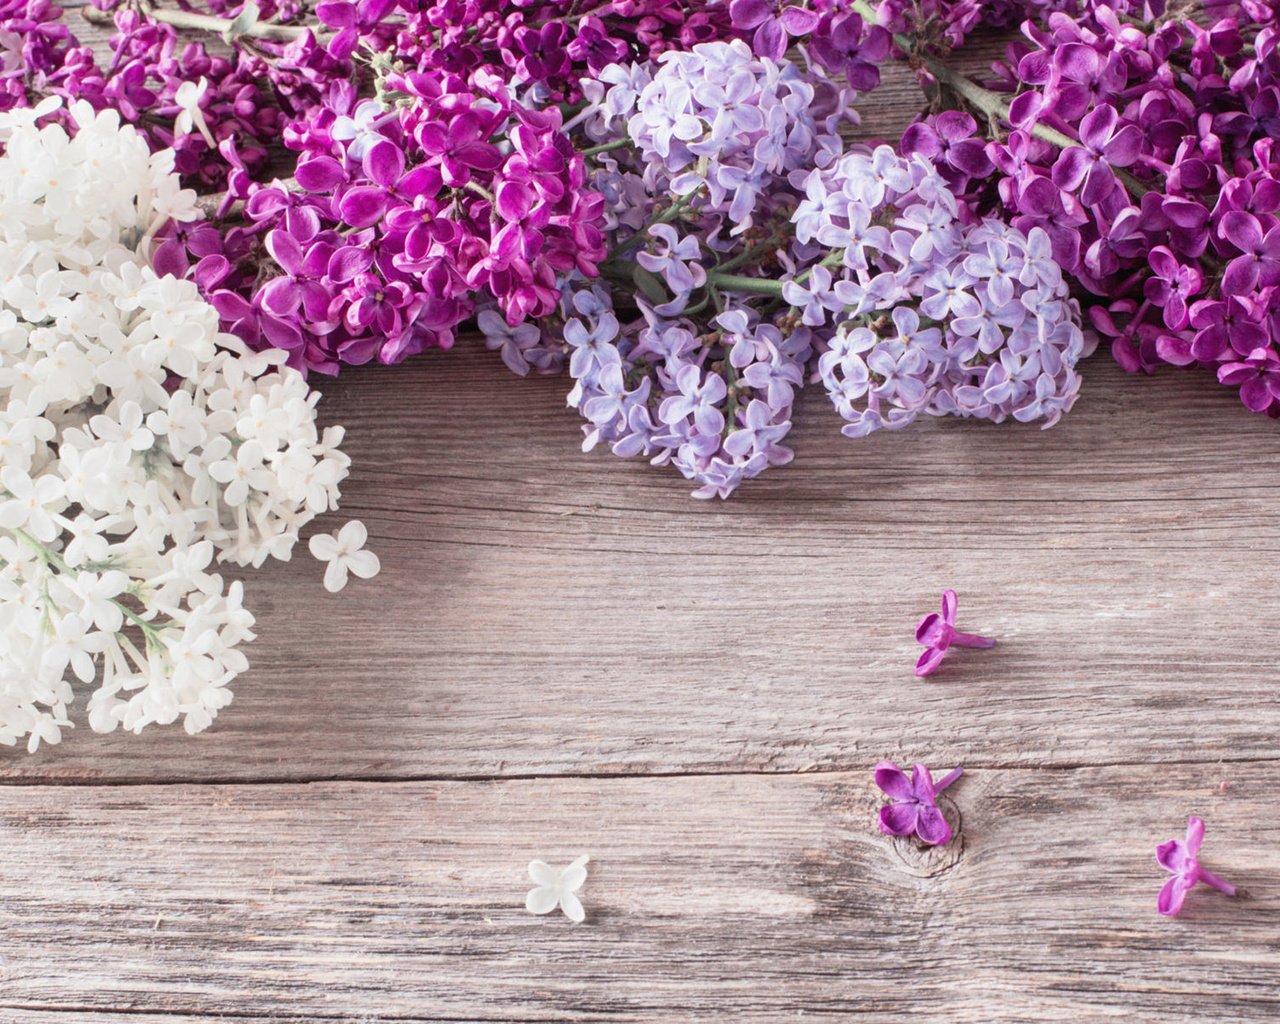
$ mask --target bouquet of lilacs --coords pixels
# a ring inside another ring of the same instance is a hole
[[[1279,412],[1280,175],[1276,174],[1277,2],[1207,2],[1203,24],[1157,0],[727,0],[695,5],[669,0],[529,0],[337,0],[315,6],[210,0],[203,6],[97,1],[117,30],[110,61],[98,64],[42,0],[0,8],[0,35],[16,43],[4,104],[19,107],[49,93],[119,110],[155,149],[171,148],[210,221],[170,221],[155,234],[155,268],[193,281],[228,330],[252,349],[280,348],[299,372],[338,373],[345,364],[396,361],[479,334],[515,373],[566,374],[567,403],[584,418],[584,445],[673,467],[704,497],[729,495],[741,482],[785,461],[796,396],[807,386],[825,390],[847,436],[904,427],[925,414],[1054,424],[1080,393],[1079,363],[1102,333],[1125,368],[1150,370],[1159,363],[1210,365],[1255,411]],[[890,58],[918,67],[930,104],[895,147],[846,145],[859,103]],[[1025,39],[984,85],[956,73],[947,59],[980,26],[1023,22]],[[232,48],[228,58],[178,40],[187,32],[217,32]]]
[[[81,100],[40,128],[37,121],[57,113],[55,100],[0,117],[0,383],[0,743],[58,741],[74,696],[67,676],[97,685],[88,702],[88,721],[99,732],[181,720],[189,734],[205,729],[231,696],[227,685],[248,667],[241,645],[252,639],[253,615],[242,605],[243,586],[212,571],[215,560],[258,566],[270,557],[288,559],[303,524],[334,506],[349,460],[339,449],[342,428],[317,429],[314,393],[278,350],[250,351],[239,339],[219,331],[217,314],[191,282],[155,273],[149,253],[163,227],[196,222],[196,195],[180,186],[170,149],[153,153],[135,129]],[[366,576],[377,570],[374,556],[320,541],[321,555]]]

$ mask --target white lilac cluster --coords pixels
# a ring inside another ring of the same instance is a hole
[[[741,234],[755,222],[762,196],[794,170],[827,164],[841,149],[840,139],[831,129],[831,121],[852,116],[845,107],[833,109],[852,95],[803,72],[790,62],[755,56],[745,40],[700,43],[687,52],[667,51],[654,65],[609,66],[594,89],[583,83],[588,95],[596,95],[599,118],[587,129],[598,136],[609,132],[615,119],[625,120],[626,130],[643,162],[646,191],[684,198],[703,192],[732,226],[731,234]]]
[[[851,437],[907,425],[921,412],[932,414],[1054,423],[1073,406],[1082,383],[1075,364],[1093,348],[1079,327],[1079,310],[1052,255],[1049,237],[1038,227],[1028,235],[997,220],[963,223],[955,197],[933,166],[920,156],[905,158],[883,145],[873,151],[851,151],[830,168],[811,171],[805,183],[805,196],[793,216],[800,258],[820,261],[786,285],[783,293],[810,327],[835,332],[818,361],[818,372]]]
[[[171,150],[153,154],[134,128],[78,102],[69,112],[76,131],[34,125],[47,106],[0,115],[0,350],[0,743],[58,742],[74,695],[67,675],[98,686],[88,701],[88,721],[99,732],[181,720],[190,734],[205,729],[230,698],[228,684],[248,667],[241,645],[252,638],[253,616],[242,606],[242,586],[210,571],[215,559],[257,566],[270,557],[288,559],[303,524],[334,506],[350,460],[339,450],[341,427],[317,431],[314,394],[278,351],[251,353],[235,338],[218,332],[218,317],[191,282],[156,275],[147,258],[152,239],[167,222],[196,219],[195,194],[180,188]]]

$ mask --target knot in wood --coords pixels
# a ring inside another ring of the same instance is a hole
[[[945,873],[955,866],[962,858],[965,846],[965,840],[962,830],[962,818],[958,807],[947,795],[940,795],[936,803],[952,828],[952,840],[944,846],[930,846],[923,843],[915,836],[884,837],[889,841],[893,854],[909,875],[922,878],[936,877]]]

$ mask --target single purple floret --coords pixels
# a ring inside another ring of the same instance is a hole
[[[1160,890],[1157,903],[1159,913],[1166,916],[1176,916],[1182,908],[1187,893],[1201,882],[1232,896],[1236,894],[1236,888],[1204,869],[1197,860],[1204,836],[1204,821],[1194,816],[1189,818],[1185,840],[1171,840],[1156,846],[1156,857],[1158,864],[1174,874]]]
[[[952,829],[936,802],[937,796],[963,774],[963,769],[958,767],[935,783],[929,770],[925,765],[916,763],[910,778],[893,762],[884,759],[876,765],[874,773],[875,784],[893,801],[880,809],[879,820],[881,831],[887,835],[905,836],[913,833],[927,845],[944,845],[952,839]]]
[[[948,589],[942,594],[941,613],[931,613],[921,618],[916,631],[916,640],[926,647],[916,664],[915,675],[921,677],[929,675],[941,665],[951,646],[979,648],[995,647],[996,639],[960,632],[955,629],[955,620],[957,608],[957,596],[954,590]]]

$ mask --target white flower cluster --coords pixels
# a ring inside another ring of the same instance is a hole
[[[189,734],[205,729],[231,697],[227,685],[248,666],[239,645],[252,639],[253,616],[242,605],[242,586],[211,571],[215,558],[243,565],[289,558],[302,525],[335,505],[350,460],[339,450],[342,428],[317,429],[317,396],[279,352],[251,353],[233,336],[218,333],[218,317],[191,282],[155,275],[147,260],[152,237],[167,221],[196,219],[195,194],[179,187],[171,150],[152,155],[143,139],[112,112],[96,114],[82,102],[70,108],[76,131],[34,125],[49,105],[0,116],[0,336],[0,744],[58,742],[73,695],[68,675],[98,686],[88,702],[88,722],[99,732],[181,720]]]

